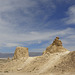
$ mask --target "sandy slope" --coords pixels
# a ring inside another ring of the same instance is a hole
[[[46,49],[43,54],[43,55],[35,57],[22,57],[17,59],[11,60],[7,62],[0,63],[0,75],[13,75],[11,74],[18,75],[75,75],[75,51],[73,51],[71,52],[66,49],[62,46],[62,43],[59,39],[59,37],[56,37],[52,44],[46,48]],[[19,53],[20,55],[20,52]]]
[[[20,71],[25,72],[32,72],[37,73],[37,71],[40,75],[40,73],[44,73],[45,72],[49,70],[47,69],[51,69],[51,71],[53,67],[54,69],[54,66],[58,65],[62,60],[63,58],[62,57],[67,55],[68,53],[69,55],[69,51],[65,51],[67,52],[63,52],[59,53],[60,52],[51,54],[46,55],[48,54],[38,57],[35,57],[33,61],[31,61],[30,60],[30,64],[26,64],[25,67]],[[28,63],[29,63],[29,62],[25,62]],[[28,58],[27,60],[29,60]]]
[[[37,73],[38,74],[32,73],[0,73],[0,75],[40,75]],[[58,74],[51,74],[53,73],[49,74],[45,73],[47,74],[42,74],[45,75],[75,75],[75,73],[70,73],[60,74],[56,73]]]
[[[42,73],[53,67],[58,64],[59,64],[59,61],[61,61],[61,57],[63,57],[63,56],[68,54],[70,52],[68,51],[60,53],[54,53],[52,57],[53,58],[50,58],[48,62],[45,64],[43,65],[45,66],[42,66],[40,73]]]
[[[67,52],[59,52],[50,54],[46,54],[41,56],[35,57],[29,57],[26,61],[25,58],[22,58],[16,61],[16,60],[9,62],[6,63],[3,69],[4,72],[6,72],[4,70],[10,71],[8,73],[0,73],[0,75],[12,75],[14,72],[14,75],[71,75],[69,74],[74,75],[75,75],[74,70],[75,72],[75,65],[74,64],[75,60],[74,59],[75,51],[71,52],[69,51],[65,51]],[[69,70],[68,66],[69,67],[73,70],[69,71],[68,70]],[[63,73],[63,68],[65,70]],[[64,63],[62,63],[63,60]],[[10,64],[11,63],[11,65],[7,65]],[[6,69],[5,67],[6,65]],[[1,71],[1,67],[0,69]],[[67,69],[67,72],[66,70]]]

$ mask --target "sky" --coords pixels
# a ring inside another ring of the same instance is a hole
[[[75,51],[75,0],[0,0],[0,52],[10,52],[10,53],[15,51],[15,48],[19,46],[24,47],[28,47],[29,51],[32,52],[42,52],[47,49],[45,48],[50,45],[55,38],[55,37],[59,36],[61,41],[62,41],[64,47],[69,50],[71,51]]]

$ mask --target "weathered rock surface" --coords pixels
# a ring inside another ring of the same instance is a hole
[[[70,52],[62,57],[61,58],[58,63],[53,66],[55,67],[49,68],[48,69],[46,72],[50,73],[49,72],[55,73],[53,72],[58,73],[56,72],[60,73],[58,72],[63,73],[72,73],[70,72],[75,73],[75,51],[71,51],[73,52]]]
[[[75,75],[75,51],[71,52],[66,49],[62,46],[62,43],[59,39],[59,37],[56,37],[56,38],[50,46],[48,46],[44,52],[45,53],[41,56],[33,57],[29,57],[28,50],[28,48],[22,47],[17,47],[14,54],[14,59],[16,60],[12,60],[8,62],[3,64],[3,66],[1,63],[0,70],[0,71],[4,72],[8,72],[7,71],[11,73],[12,72],[25,73],[30,73],[29,75],[33,74],[32,75],[38,74],[36,75],[51,75],[55,74],[56,75],[61,75],[61,74],[65,75],[63,74],[67,75],[71,75],[73,72],[73,75]],[[26,59],[26,57],[27,57],[29,58]],[[15,59],[20,59],[18,60]],[[24,58],[22,58],[23,56]],[[29,74],[25,74],[27,75]],[[66,74],[67,73],[69,74]]]
[[[29,55],[28,48],[24,47],[17,47],[15,51],[13,59],[18,59],[24,57],[29,57]]]
[[[44,54],[49,53],[53,53],[60,52],[69,51],[63,47],[62,44],[61,40],[59,40],[59,37],[56,37],[52,44],[46,48],[46,50],[42,53]]]

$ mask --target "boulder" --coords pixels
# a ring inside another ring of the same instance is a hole
[[[18,59],[24,57],[28,58],[29,56],[28,48],[24,47],[17,47],[14,54],[13,59]]]

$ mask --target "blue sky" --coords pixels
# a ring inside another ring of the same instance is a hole
[[[68,49],[68,50],[73,51],[75,50],[75,1],[73,0],[0,0],[0,52],[14,52],[16,47],[19,46],[28,47],[30,52],[41,52],[45,50],[47,46],[49,46],[55,38],[57,36],[59,36],[63,43],[63,46]]]

